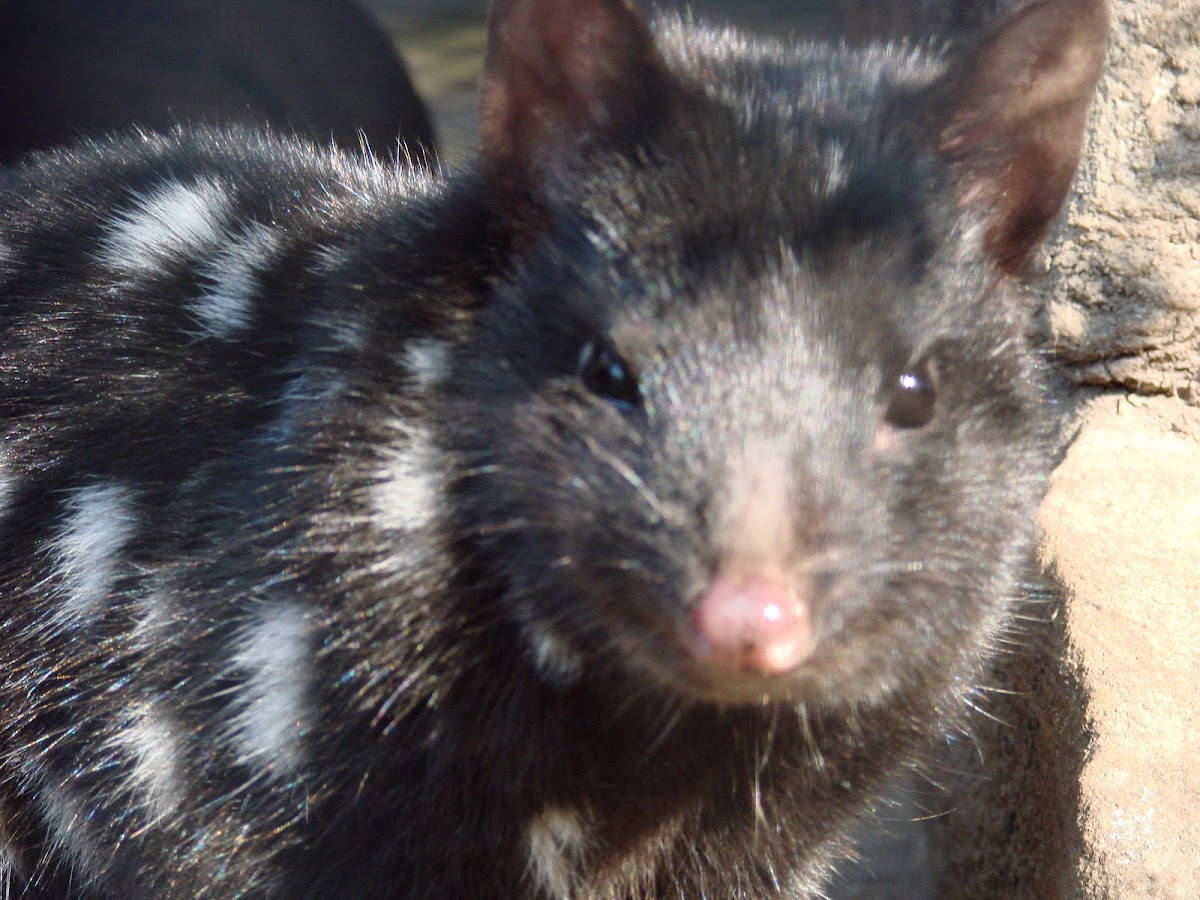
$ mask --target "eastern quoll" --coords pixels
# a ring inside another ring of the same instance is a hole
[[[0,856],[11,895],[60,898],[796,898],[816,892],[851,820],[958,715],[1009,620],[1046,471],[1036,360],[1014,279],[1068,192],[1106,37],[1102,0],[1039,0],[955,55],[889,45],[858,49],[760,40],[667,17],[650,25],[624,0],[498,0],[490,17],[478,167],[453,177],[410,171],[247,131],[143,133],[34,157],[0,176],[0,622]]]

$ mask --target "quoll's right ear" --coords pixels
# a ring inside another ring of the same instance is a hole
[[[937,87],[949,116],[942,121],[940,152],[959,169],[961,202],[982,205],[988,216],[987,247],[1001,268],[1013,274],[1020,271],[1031,249],[1044,237],[1067,195],[1078,164],[1089,108],[1103,65],[1107,44],[1108,16],[1104,0],[1037,0],[1003,21],[946,76]]]
[[[627,0],[495,0],[488,21],[488,47],[481,87],[480,122],[483,167],[487,177],[524,196],[537,195],[549,168],[569,160],[577,143],[589,135],[611,137],[630,136],[654,120],[665,99],[666,70],[644,18]]]

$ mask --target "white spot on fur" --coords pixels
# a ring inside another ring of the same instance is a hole
[[[16,479],[10,475],[5,453],[0,452],[0,518],[7,514],[16,490]]]
[[[27,878],[21,870],[20,861],[17,856],[14,847],[6,844],[0,847],[0,897],[18,897],[22,884]]]
[[[116,483],[100,483],[81,488],[66,499],[64,523],[50,545],[61,581],[53,617],[64,627],[86,624],[94,619],[110,590],[117,571],[121,551],[134,532],[134,496],[127,486]]]
[[[848,180],[848,170],[846,164],[846,147],[835,140],[825,146],[824,162],[825,166],[823,189],[826,197],[830,197],[845,187]]]
[[[132,765],[127,771],[128,782],[136,797],[141,798],[152,818],[157,819],[167,815],[177,807],[180,794],[180,778],[178,768],[179,747],[172,726],[150,704],[143,704],[134,710],[129,724],[117,734],[114,742],[122,757],[132,759]]]
[[[0,806],[0,898],[15,898],[20,896],[22,888],[26,887],[28,876],[16,848],[19,845],[6,824],[13,816],[4,806]]]
[[[256,620],[239,637],[232,661],[237,674],[244,679],[235,698],[236,712],[233,718],[231,737],[243,761],[277,774],[297,772],[301,762],[300,740],[308,722],[307,695],[313,653],[310,644],[310,630],[305,612],[296,605],[279,604],[264,607]]]
[[[154,580],[146,594],[137,599],[134,612],[135,618],[133,633],[135,643],[141,648],[152,648],[159,645],[170,626],[172,615],[172,606],[167,593],[159,578]]]
[[[396,419],[392,428],[396,436],[384,450],[384,461],[379,481],[373,489],[373,505],[378,515],[378,523],[382,528],[410,531],[427,526],[432,520],[438,498],[440,480],[438,472],[436,449],[428,433]]]
[[[587,849],[587,839],[583,819],[576,811],[552,807],[546,809],[528,825],[526,835],[529,857],[528,874],[551,896],[567,900],[575,895],[573,888],[576,881],[576,873]]]
[[[330,316],[320,323],[330,338],[329,350],[336,352],[352,352],[360,350],[366,345],[369,333],[366,323],[360,318],[351,315],[336,315]]]
[[[535,665],[539,673],[551,683],[560,686],[570,685],[578,680],[583,670],[583,662],[567,643],[545,626],[536,621],[530,621],[526,626],[527,641],[532,649]]]
[[[344,380],[337,378],[320,378],[310,373],[302,373],[289,382],[279,400],[279,405],[282,410],[277,419],[269,425],[265,436],[272,443],[291,443],[297,439],[304,424],[313,413],[314,408],[339,396],[345,388]]]
[[[232,241],[204,264],[199,273],[209,281],[199,298],[190,305],[190,310],[200,327],[199,337],[214,337],[221,340],[230,340],[249,327],[254,311],[254,302],[260,286],[259,281],[260,272],[271,262],[278,248],[278,238],[268,227],[256,224],[245,233]]]
[[[345,247],[340,245],[329,247],[321,247],[314,255],[313,271],[320,275],[327,275],[336,271],[346,265],[349,259],[349,254]]]
[[[0,283],[6,280],[15,266],[17,258],[17,251],[7,243],[0,239]]]
[[[407,367],[418,384],[424,387],[430,387],[445,379],[449,366],[449,350],[444,342],[426,339],[411,341],[405,353]]]
[[[169,181],[153,193],[138,196],[136,205],[115,218],[101,250],[100,261],[113,270],[135,276],[159,273],[166,264],[203,257],[222,242],[230,208],[230,199],[215,183],[200,180],[191,184]]]
[[[316,406],[336,398],[345,387],[344,380],[334,377],[320,377],[310,372],[305,372],[295,377],[287,386],[281,399],[282,403],[289,406]]]
[[[47,782],[38,792],[37,803],[54,849],[65,857],[77,871],[86,874],[94,870],[100,855],[88,828],[89,819],[79,802],[71,796],[65,787]]]

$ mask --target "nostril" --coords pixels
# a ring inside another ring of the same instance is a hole
[[[760,577],[734,577],[718,574],[698,600],[692,612],[688,637],[689,649],[698,660],[720,668],[752,672],[765,676],[782,676],[797,667],[810,652],[813,636],[812,618],[808,592],[772,579]]]

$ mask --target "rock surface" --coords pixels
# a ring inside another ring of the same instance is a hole
[[[1045,559],[1051,560],[1069,595],[1068,644],[1088,690],[1092,744],[1080,781],[1086,850],[1084,874],[1088,897],[1200,898],[1200,769],[1195,756],[1200,737],[1200,711],[1195,698],[1200,670],[1200,422],[1200,412],[1162,398],[1136,402],[1103,397],[1085,407],[1083,427],[1054,476],[1051,492],[1042,508]]]

